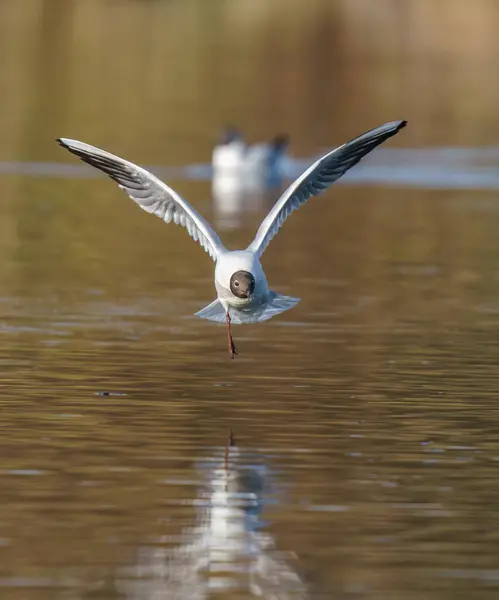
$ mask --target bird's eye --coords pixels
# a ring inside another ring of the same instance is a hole
[[[234,284],[237,288],[239,286],[239,282],[237,281],[235,281]]]

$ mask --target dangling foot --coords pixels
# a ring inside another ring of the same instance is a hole
[[[233,340],[232,336],[229,336],[229,354],[231,359],[233,359],[238,355],[238,351]]]
[[[230,430],[230,433],[227,441],[225,455],[225,466],[227,469],[230,449],[232,447],[235,445],[235,441],[232,430]]]
[[[228,350],[230,358],[233,359],[238,355],[238,352],[232,337],[230,325],[231,321],[229,313],[227,312],[226,316],[228,327]]]

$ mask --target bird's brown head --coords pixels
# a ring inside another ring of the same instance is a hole
[[[255,281],[254,276],[250,273],[246,271],[241,270],[234,273],[230,280],[230,290],[237,298],[244,299],[250,298],[253,294],[255,287]]]

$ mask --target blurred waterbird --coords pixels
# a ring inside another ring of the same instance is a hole
[[[215,147],[212,154],[212,165],[214,176],[231,175],[236,174],[240,177],[256,177],[267,180],[271,183],[283,177],[286,170],[286,151],[289,144],[289,136],[285,134],[278,134],[270,141],[251,145],[247,145],[241,132],[233,126],[229,126],[223,132],[219,142]]]
[[[212,155],[212,166],[215,171],[236,171],[240,169],[243,162],[246,149],[246,144],[242,134],[239,130],[232,126],[228,126],[223,132],[217,145],[214,147]]]
[[[98,148],[79,141],[63,138],[58,139],[59,144],[88,164],[102,171],[115,181],[142,209],[159,217],[168,223],[172,221],[186,228],[190,236],[202,246],[215,262],[214,282],[218,298],[195,314],[201,318],[227,324],[228,349],[231,359],[238,355],[231,333],[231,324],[252,323],[264,321],[293,307],[299,302],[299,298],[285,296],[269,289],[260,259],[264,251],[289,215],[311,197],[319,194],[379,145],[395,134],[406,125],[406,121],[396,121],[382,125],[327,153],[315,162],[286,189],[261,224],[252,243],[244,250],[230,251],[226,249],[209,223],[183,198],[158,178],[143,168]]]

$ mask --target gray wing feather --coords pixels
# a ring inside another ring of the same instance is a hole
[[[219,253],[224,250],[224,246],[208,222],[188,203],[177,193],[154,175],[142,168],[132,163],[91,145],[75,140],[60,137],[59,144],[88,164],[102,171],[112,179],[144,210],[161,218],[167,223],[173,222],[185,228],[193,239],[198,242],[215,261]]]
[[[376,147],[394,135],[406,125],[407,121],[395,121],[380,126],[329,152],[315,162],[296,180],[289,187],[278,200],[260,226],[254,239],[248,249],[260,256],[273,238],[289,215],[305,203],[310,197],[318,195],[343,175]]]

